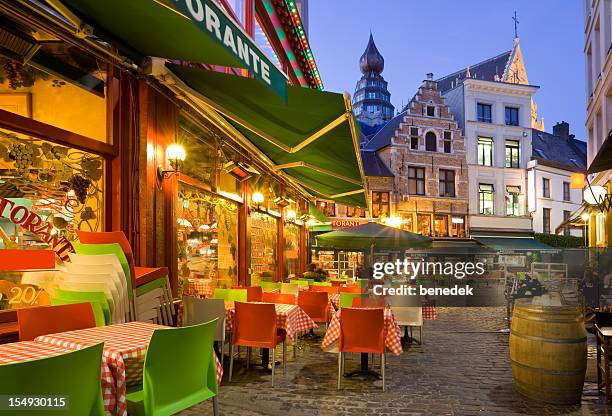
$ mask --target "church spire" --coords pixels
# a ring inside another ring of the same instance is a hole
[[[363,74],[373,73],[377,75],[381,74],[384,69],[384,59],[378,50],[375,44],[372,33],[370,33],[369,40],[365,50],[360,59],[360,69]]]

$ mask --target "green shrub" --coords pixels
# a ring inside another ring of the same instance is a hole
[[[550,246],[560,248],[573,248],[584,247],[584,240],[582,237],[568,236],[562,235],[548,234],[536,233],[534,236],[535,240],[539,241]]]

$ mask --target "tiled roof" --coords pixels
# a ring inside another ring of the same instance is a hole
[[[586,142],[572,138],[568,139],[548,133],[533,129],[532,140],[532,157],[542,160],[552,162],[561,167],[566,167],[570,170],[586,170]]]
[[[469,67],[471,78],[476,79],[490,81],[494,81],[497,74],[500,78],[502,78],[506,68],[507,64],[513,50],[509,50],[499,55],[470,66]],[[456,87],[458,83],[466,79],[467,68],[465,68],[437,80],[438,89],[443,93]]]
[[[369,150],[376,151],[391,144],[391,140],[403,119],[406,112],[402,112],[387,122],[367,143],[364,147],[364,149]]]
[[[395,176],[384,163],[375,151],[361,150],[362,163],[363,167],[365,176],[391,177]]]
[[[358,121],[361,132],[366,139],[366,141],[372,138],[374,134],[378,132],[381,128],[382,129],[385,124],[386,123],[382,123],[380,124],[375,126],[371,126],[368,124]]]

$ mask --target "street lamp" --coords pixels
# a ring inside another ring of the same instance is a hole
[[[180,171],[180,165],[186,158],[186,151],[181,145],[177,144],[173,144],[168,146],[166,150],[166,159],[169,165],[169,168],[165,168],[159,164],[157,174],[160,186],[164,178],[168,178],[170,175],[174,174],[178,175]]]

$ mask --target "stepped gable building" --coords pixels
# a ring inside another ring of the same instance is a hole
[[[390,94],[387,88],[387,83],[381,75],[384,69],[384,59],[378,50],[374,42],[372,34],[371,34],[366,48],[360,59],[360,69],[363,75],[356,85],[353,101],[353,106],[354,114],[361,123],[371,126],[378,126],[383,124],[392,118],[394,114],[394,107],[390,101]]]
[[[391,216],[401,218],[402,229],[424,235],[438,237],[463,237],[467,236],[468,194],[468,173],[463,136],[459,127],[445,102],[436,82],[430,73],[402,113],[390,120],[365,146],[366,151],[376,152],[393,174],[393,191],[391,195],[381,195],[370,190],[374,218],[376,213],[374,209],[378,200],[391,200]]]

